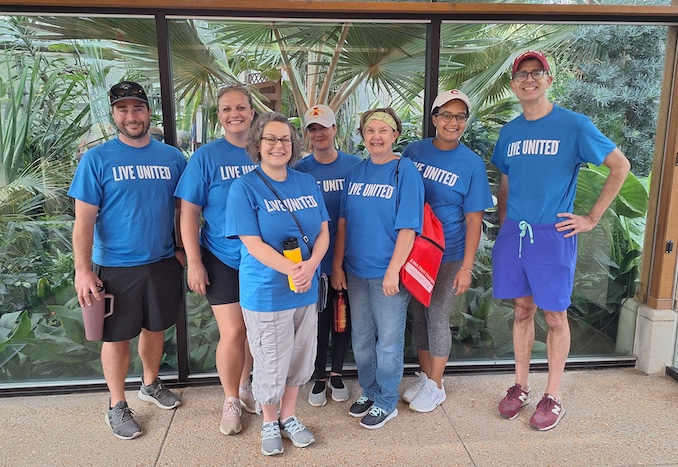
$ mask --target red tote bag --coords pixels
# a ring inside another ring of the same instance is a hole
[[[400,271],[400,278],[403,284],[413,297],[426,307],[430,305],[433,290],[442,260],[445,244],[444,233],[441,221],[435,215],[430,205],[425,202],[424,209],[424,219],[422,233],[415,238],[415,242],[407,260]]]

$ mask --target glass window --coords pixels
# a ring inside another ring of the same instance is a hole
[[[290,117],[297,127],[301,127],[300,117],[313,104],[327,104],[337,113],[337,147],[344,152],[362,154],[362,140],[355,132],[362,111],[377,106],[389,105],[395,108],[403,120],[405,129],[398,146],[400,152],[408,141],[421,138],[422,94],[425,64],[426,25],[414,23],[350,23],[287,21],[218,20],[192,21],[177,19],[170,22],[173,71],[177,101],[177,129],[191,135],[190,151],[202,144],[221,137],[223,132],[216,117],[216,97],[219,86],[237,83],[247,84],[254,94],[254,105],[257,112],[277,110]],[[190,293],[188,300],[189,361],[192,373],[214,372],[218,330],[205,298]]]
[[[65,195],[80,157],[88,149],[116,136],[110,119],[107,92],[112,84],[128,78],[144,85],[154,107],[153,124],[162,133],[158,54],[154,17],[0,16],[0,40],[3,44],[0,71],[0,386],[34,382],[101,380],[100,343],[86,341],[73,286],[72,224],[74,203]],[[471,97],[473,108],[463,141],[485,160],[495,194],[500,173],[489,162],[500,127],[520,113],[520,107],[509,88],[508,70],[515,54],[531,48],[547,52],[555,80],[548,94],[554,103],[587,115],[631,160],[633,174],[597,228],[580,236],[578,262],[572,304],[568,310],[572,331],[572,357],[629,355],[632,320],[620,318],[622,308],[636,290],[643,240],[667,27],[627,25],[461,24],[446,22],[442,24],[438,89],[460,88]],[[355,133],[361,111],[386,104],[395,108],[404,123],[397,150],[422,137],[422,121],[431,116],[424,103],[427,22],[357,22],[243,19],[195,19],[169,18],[177,144],[188,158],[200,146],[224,136],[216,114],[216,95],[221,86],[243,82],[252,91],[255,111],[279,110],[301,128],[300,117],[311,104],[327,104],[337,112],[337,147],[347,153],[363,154],[362,139]],[[499,226],[492,208],[485,213],[484,234],[476,261],[473,288],[456,303],[450,322],[454,338],[450,361],[511,360],[511,304],[492,299],[491,250]],[[200,294],[187,294],[188,361],[191,374],[214,373],[219,332],[208,303]],[[586,213],[603,185],[605,170],[587,166],[580,171],[575,212]],[[166,374],[178,373],[176,330],[168,329],[161,371]],[[539,313],[534,357],[545,357],[545,322]],[[417,361],[408,324],[406,362]],[[142,373],[135,342],[131,377]]]
[[[463,140],[487,162],[491,184],[495,192],[501,175],[489,161],[501,126],[518,115],[521,110],[509,87],[509,71],[513,57],[524,50],[535,49],[546,51],[554,81],[548,93],[551,102],[587,115],[602,132],[615,142],[631,161],[632,171],[619,196],[594,231],[579,235],[578,261],[571,305],[568,310],[572,335],[571,357],[629,354],[631,347],[627,342],[617,342],[629,335],[629,330],[620,328],[634,323],[619,319],[623,304],[634,295],[637,286],[645,226],[651,169],[667,28],[652,26],[498,25],[476,25],[442,24],[440,89],[462,88],[469,96],[475,108]],[[450,325],[456,331],[451,359],[512,359],[511,325],[513,314],[511,302],[491,299],[491,249],[498,230],[498,220],[494,212],[487,211],[485,221],[485,238],[478,253],[474,286],[454,310]],[[589,166],[580,170],[574,213],[586,214],[597,198],[605,179],[606,169]],[[546,324],[542,313],[537,313],[534,358],[545,357]],[[460,30],[475,40],[471,49],[458,39]]]
[[[114,137],[116,133],[109,115],[108,88],[123,79],[130,79],[143,84],[153,104],[159,104],[159,92],[155,20],[151,17],[141,18],[42,16],[2,16],[0,20],[0,40],[4,44],[0,60],[0,149],[3,163],[0,168],[0,384],[103,379],[99,355],[101,343],[85,341],[81,314],[73,286],[73,259],[71,236],[74,216],[73,203],[66,194],[79,159],[86,150]],[[175,333],[172,327],[167,333],[162,372],[177,373]],[[134,349],[130,375],[141,375],[141,365]],[[161,122],[160,106],[156,105],[152,124]]]

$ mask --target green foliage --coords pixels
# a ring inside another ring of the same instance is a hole
[[[578,267],[570,312],[572,316],[578,318],[581,324],[595,328],[611,338],[616,336],[616,322],[623,300],[634,295],[638,281],[645,228],[645,219],[649,195],[646,184],[630,172],[619,194],[597,227],[593,231],[580,235],[579,244]],[[575,208],[576,213],[587,213],[595,201],[609,172],[607,168],[589,165],[580,171]]]
[[[189,341],[189,359],[192,370],[198,372],[211,372],[215,370],[216,366],[216,349],[219,339],[219,332],[217,324],[209,304],[204,296],[189,292],[187,296],[187,305]]]
[[[103,104],[101,116],[107,117],[106,82],[124,73],[152,86],[157,83],[157,54],[155,28],[148,18],[15,17],[3,30],[3,54],[0,60],[0,232],[0,379],[20,381],[85,377],[101,374],[98,343],[86,341],[72,283],[72,257],[69,239],[73,213],[64,192],[75,168],[72,156],[89,125],[90,99]],[[424,71],[425,27],[419,24],[390,24],[313,23],[241,21],[170,20],[175,95],[187,129],[200,107],[207,129],[216,128],[212,103],[218,85],[235,82],[242,73],[259,73],[275,79],[282,76],[288,114],[300,115],[310,105],[322,101],[338,109],[341,147],[353,153],[360,139],[353,134],[357,117],[365,102],[395,105],[406,126],[397,149],[419,138]],[[629,26],[575,28],[568,25],[491,25],[443,24],[440,89],[460,88],[470,95],[475,106],[463,141],[488,161],[500,126],[516,115],[516,104],[508,89],[508,69],[515,54],[528,48],[542,48],[555,58],[558,73],[553,92],[559,103],[589,115],[632,159],[637,174],[651,158],[665,29]],[[573,335],[584,339],[601,329],[609,338],[621,299],[633,294],[639,267],[647,199],[647,185],[631,176],[598,228],[580,237],[580,256],[572,307]],[[477,259],[473,286],[457,303],[450,324],[456,331],[452,358],[511,358],[512,305],[491,298],[491,233]],[[194,372],[213,372],[219,331],[208,303],[200,295],[187,294],[190,365]],[[576,210],[583,213],[600,191],[606,173],[591,167],[581,170]],[[163,370],[176,370],[176,330],[167,330]],[[537,317],[536,356],[544,356],[545,321]],[[134,356],[131,372],[140,373],[140,360]],[[488,168],[492,184],[499,180],[495,169]],[[259,101],[254,103],[260,111],[266,107]]]
[[[511,321],[513,314],[513,309],[510,303],[492,299],[492,287],[485,289],[477,287],[470,289],[456,301],[451,318],[451,322],[459,322],[452,326],[458,329],[454,336],[455,344],[453,348],[453,357],[510,358],[512,351]],[[454,355],[457,351],[459,355]]]
[[[555,99],[562,105],[589,116],[599,129],[619,146],[631,162],[633,172],[640,177],[648,175],[652,167],[657,116],[666,44],[666,28],[655,26],[581,26],[573,32],[570,54],[581,57],[570,67],[557,71],[556,80],[567,80]],[[575,79],[567,79],[568,74]]]

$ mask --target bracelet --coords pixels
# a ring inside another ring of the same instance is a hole
[[[175,252],[179,251],[180,252],[185,252],[185,250],[183,246],[175,246],[174,249]]]
[[[469,269],[462,267],[460,267],[460,270],[466,271],[472,274],[473,270],[472,272],[472,269]]]

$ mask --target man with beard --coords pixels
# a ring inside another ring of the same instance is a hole
[[[75,286],[80,306],[104,299],[102,290],[114,295],[115,311],[105,319],[101,357],[103,372],[110,394],[109,406],[105,413],[105,421],[119,439],[133,439],[142,434],[141,428],[134,420],[125,398],[125,382],[131,359],[130,340],[139,335],[138,351],[143,367],[143,374],[138,397],[163,409],[172,409],[180,405],[180,398],[162,385],[158,376],[164,343],[164,330],[176,323],[182,301],[182,279],[185,260],[180,241],[174,242],[173,233],[178,204],[173,195],[177,182],[187,163],[179,150],[151,138],[149,133],[151,109],[144,89],[137,83],[126,81],[113,85],[109,93],[112,117],[119,136],[86,152],[78,167],[68,194],[75,199],[75,219],[73,235]]]

